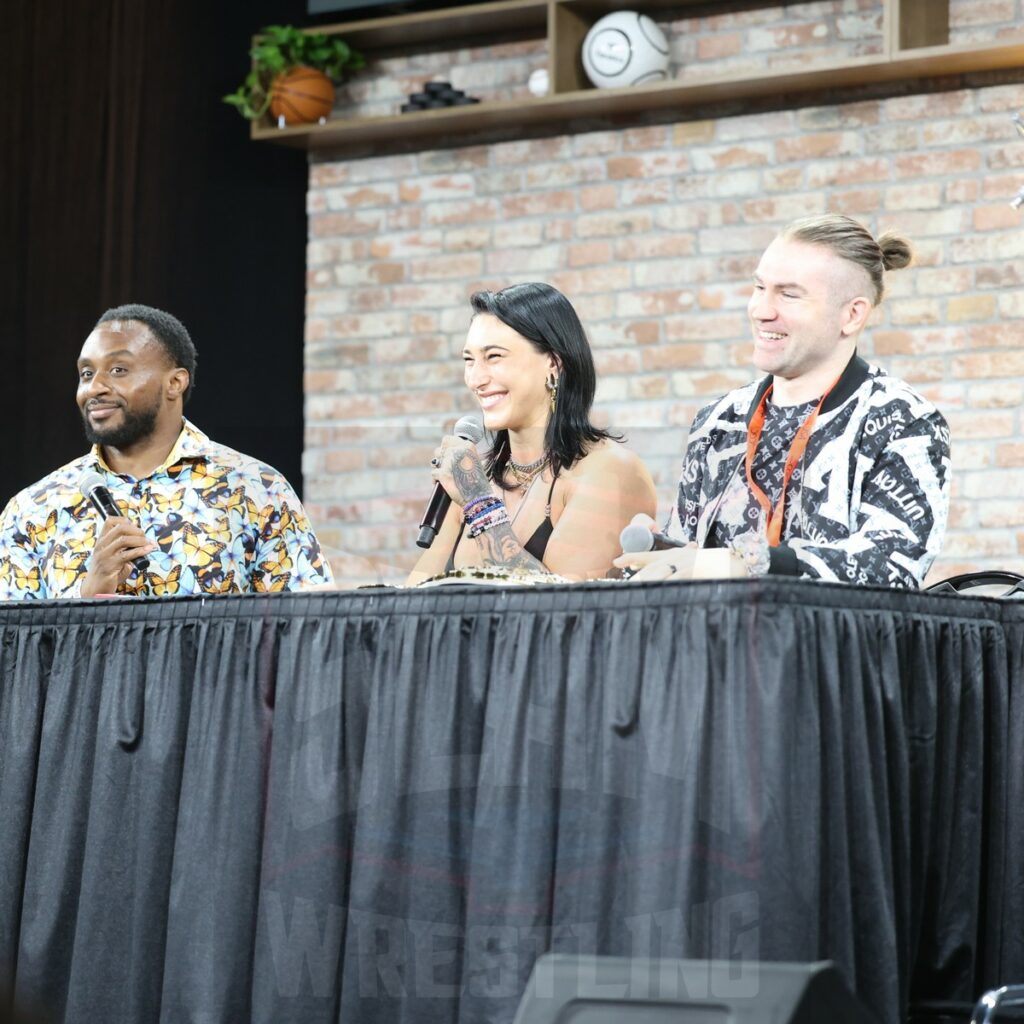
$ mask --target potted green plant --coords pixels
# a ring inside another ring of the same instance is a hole
[[[224,102],[236,108],[246,119],[258,119],[269,111],[276,121],[284,118],[286,122],[315,122],[329,113],[334,104],[334,83],[341,81],[346,71],[358,70],[365,65],[364,58],[340,39],[322,33],[306,32],[289,25],[271,25],[262,30],[250,51],[253,67],[237,91],[222,98]]]

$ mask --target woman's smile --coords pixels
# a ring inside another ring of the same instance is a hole
[[[484,392],[478,392],[477,397],[483,410],[490,410],[499,404],[508,396],[508,392],[503,390],[491,390]]]

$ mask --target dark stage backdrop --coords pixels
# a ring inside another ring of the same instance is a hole
[[[0,341],[5,372],[5,426],[0,436],[0,507],[18,489],[85,450],[75,399],[75,359],[97,316],[110,306],[134,300],[165,308],[183,319],[199,349],[198,384],[186,414],[214,438],[273,464],[300,487],[306,164],[303,153],[249,142],[247,124],[219,98],[238,84],[248,68],[248,40],[264,23],[306,21],[304,0],[256,0],[211,3],[194,0],[6,0],[3,19],[7,66],[0,130],[0,239],[4,267],[0,277]]]

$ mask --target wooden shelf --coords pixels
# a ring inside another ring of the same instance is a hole
[[[578,50],[589,26],[607,9],[621,6],[621,0],[501,0],[497,2],[322,28],[366,51],[404,49],[439,42],[450,43],[484,35],[494,39],[546,27],[552,90],[548,96],[526,100],[488,101],[476,105],[385,116],[329,119],[326,123],[278,128],[268,123],[252,123],[251,138],[312,150],[382,146],[411,140],[423,144],[473,134],[514,130],[520,126],[558,125],[579,119],[612,119],[668,110],[683,112],[715,103],[770,96],[788,96],[940,76],[1024,68],[1024,41],[989,45],[948,45],[948,4],[941,0],[885,0],[884,55],[852,58],[844,63],[797,69],[775,68],[753,76],[722,75],[684,81],[675,80],[621,89],[579,88]],[[706,8],[707,0],[647,0],[635,6],[653,15]],[[715,9],[776,6],[780,0],[720,0]]]
[[[356,49],[375,53],[407,50],[433,43],[448,43],[487,38],[504,39],[526,35],[543,36],[547,25],[549,0],[494,0],[494,2],[461,6],[405,15],[318,27],[312,31],[341,36]]]

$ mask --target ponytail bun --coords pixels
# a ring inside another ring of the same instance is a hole
[[[883,267],[886,271],[903,269],[911,263],[914,253],[911,245],[905,238],[893,232],[885,232],[877,238],[877,242],[882,254]]]
[[[823,214],[794,221],[782,233],[780,237],[823,247],[863,270],[871,286],[871,299],[876,306],[882,299],[884,292],[884,271],[905,268],[913,259],[913,250],[906,238],[893,232],[885,232],[876,240],[864,225],[848,216],[837,214]]]

